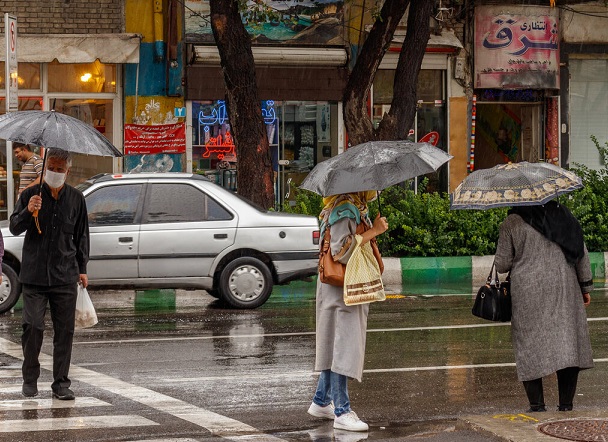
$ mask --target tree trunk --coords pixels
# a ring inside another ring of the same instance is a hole
[[[406,0],[386,0],[380,12],[380,18],[376,20],[358,56],[343,95],[344,109],[344,121],[351,146],[372,140],[378,139],[373,127],[367,108],[367,101],[377,69],[385,53],[390,46],[396,27],[403,16],[410,1]]]
[[[244,27],[239,10],[239,2],[235,0],[210,0],[210,13],[211,25],[220,56],[227,94],[227,103],[232,135],[235,143],[238,162],[237,179],[239,194],[266,208],[274,207],[274,177],[268,139],[261,111],[261,101],[259,97],[256,80],[254,59],[252,54],[250,37]]]
[[[384,140],[402,140],[407,138],[409,130],[414,125],[417,103],[417,89],[418,77],[430,35],[430,28],[429,23],[434,4],[434,0],[419,0],[411,3],[407,23],[407,33],[401,50],[397,67],[395,73],[393,97],[389,113],[381,121],[378,128],[378,138]]]

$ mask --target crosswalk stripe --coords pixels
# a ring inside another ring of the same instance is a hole
[[[120,380],[82,367],[70,365],[70,377],[89,384],[97,388],[104,389],[120,396],[142,404],[156,410],[169,414],[206,429],[214,435],[230,440],[240,440],[272,442],[285,442],[285,440],[261,432],[255,428],[239,421],[195,406],[181,400],[144,388]],[[4,338],[0,338],[0,351],[22,361],[22,350],[21,346]],[[41,353],[39,358],[41,366],[47,370],[52,371],[52,357],[47,354]]]
[[[149,426],[161,425],[150,420],[140,416],[134,415],[115,415],[113,416],[85,416],[79,417],[57,418],[28,419],[20,420],[6,420],[0,421],[0,433],[10,433],[59,430],[82,429],[107,428],[124,427]]]
[[[0,378],[6,378],[19,377],[19,379],[22,375],[21,369],[10,368],[0,368]]]
[[[73,401],[64,401],[48,398],[49,399],[33,398],[14,400],[0,400],[0,411],[19,410],[49,409],[70,408],[98,407],[103,406],[111,406],[111,404],[92,397],[78,397]]]

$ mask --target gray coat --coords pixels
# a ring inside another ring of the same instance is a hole
[[[363,372],[369,304],[346,306],[343,300],[343,288],[322,283],[318,279],[316,298],[316,353],[315,370],[319,371],[329,369],[336,373],[361,381]],[[352,253],[355,244],[354,237],[357,225],[353,219],[344,218],[331,225],[331,254],[336,256],[349,237],[352,239],[351,246],[339,261],[346,264]]]
[[[582,293],[588,293],[593,289],[591,268],[586,247],[584,257],[574,266],[568,264],[559,245],[547,239],[517,215],[511,213],[501,225],[495,259],[497,270],[501,273],[511,272],[512,315],[511,330],[518,377],[521,382],[540,378],[567,367],[578,367],[584,369],[593,367],[592,353]],[[588,283],[581,286],[582,281]]]

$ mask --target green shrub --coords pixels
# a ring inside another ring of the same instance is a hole
[[[499,227],[507,214],[508,208],[484,210],[450,210],[450,199],[448,194],[431,193],[425,192],[427,182],[425,178],[419,187],[418,195],[408,188],[393,186],[381,192],[379,200],[382,215],[386,217],[389,225],[388,232],[378,237],[378,242],[383,255],[394,257],[458,256],[480,256],[494,254],[498,237]],[[586,245],[590,252],[608,252],[608,169],[604,167],[596,171],[581,165],[577,165],[570,169],[582,178],[585,187],[562,197],[558,200],[569,207],[582,225]],[[295,188],[295,206],[285,207],[285,211],[318,216],[323,207],[322,198],[312,192]],[[596,138],[592,137],[604,165],[608,159],[608,141],[602,147]],[[373,201],[370,205],[370,216],[373,220],[378,212],[378,203]]]
[[[494,253],[498,236],[498,227],[506,215],[506,209],[497,209],[486,211],[450,211],[449,206],[449,194],[424,193],[427,181],[423,180],[419,187],[420,191],[417,195],[411,190],[396,185],[380,193],[380,213],[387,218],[389,229],[386,233],[378,237],[379,246],[384,256],[400,257],[423,256],[453,256],[486,255]],[[321,197],[311,192],[295,188],[295,206],[285,207],[286,212],[299,213],[318,216],[323,207]],[[370,217],[374,219],[379,210],[377,200],[370,204]]]

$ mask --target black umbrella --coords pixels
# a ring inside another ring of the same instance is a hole
[[[0,116],[0,138],[25,144],[65,150],[70,152],[90,155],[119,157],[123,154],[104,136],[92,126],[70,116],[56,112],[55,110],[47,111],[30,110],[24,111],[10,112]],[[45,155],[42,169],[44,174],[46,158]],[[42,190],[42,178],[41,180],[39,194]],[[37,222],[37,210],[34,214]]]

